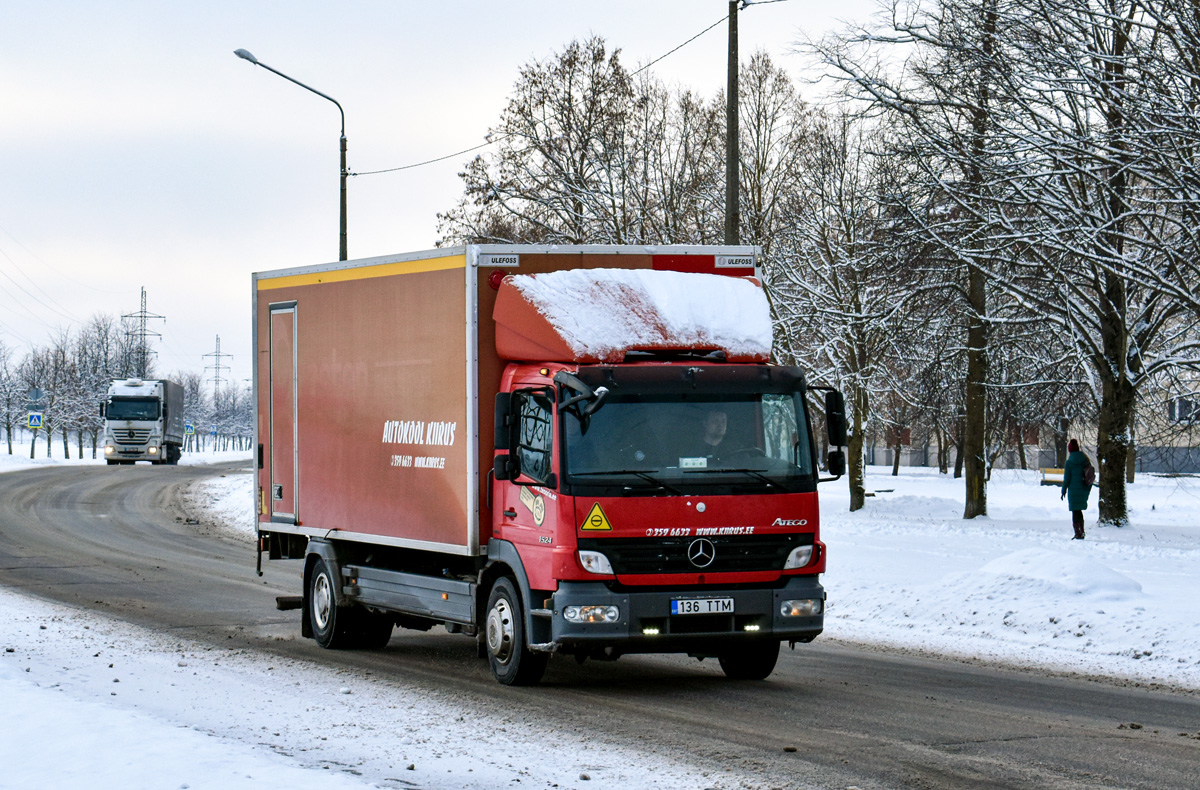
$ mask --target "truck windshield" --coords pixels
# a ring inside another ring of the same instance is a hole
[[[656,493],[691,493],[731,487],[797,492],[813,490],[815,480],[810,437],[802,396],[796,393],[756,393],[731,395],[696,395],[613,396],[589,418],[587,425],[569,415],[564,416],[566,481],[575,486],[606,488],[607,495],[638,494],[654,488]]]
[[[113,398],[108,404],[106,414],[108,420],[158,420],[160,413],[160,404],[157,398]]]

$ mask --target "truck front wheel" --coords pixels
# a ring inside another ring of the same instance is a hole
[[[547,666],[549,654],[530,652],[526,643],[523,613],[520,596],[511,580],[506,577],[498,579],[492,589],[488,603],[485,626],[485,639],[490,667],[497,681],[505,685],[533,685],[539,682]]]
[[[769,676],[774,670],[780,650],[780,642],[754,642],[719,656],[719,664],[728,678],[739,680],[762,680]]]

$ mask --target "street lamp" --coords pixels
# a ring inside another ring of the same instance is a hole
[[[340,148],[341,159],[340,164],[340,221],[339,260],[347,260],[347,221],[346,180],[348,173],[346,162],[347,144],[345,129],[344,112],[340,104],[333,98],[259,61],[248,51],[244,49],[237,49],[233,53],[239,57],[276,74],[330,101],[336,105],[341,115],[341,125]]]

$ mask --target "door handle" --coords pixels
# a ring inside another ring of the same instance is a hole
[[[505,517],[510,518],[515,518],[518,513],[514,510],[505,510],[501,512]]]

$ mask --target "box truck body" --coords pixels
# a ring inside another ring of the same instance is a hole
[[[274,559],[302,559],[302,630],[326,647],[384,645],[394,625],[424,629],[436,624],[477,637],[501,683],[535,683],[553,651],[606,659],[632,652],[670,651],[717,657],[732,677],[768,675],[781,641],[808,642],[822,630],[824,547],[819,538],[815,453],[800,370],[769,364],[770,324],[756,274],[756,248],[469,246],[256,274],[253,278],[259,551]],[[728,442],[722,459],[702,443],[702,421],[719,410]]]
[[[101,414],[105,419],[101,440],[108,465],[129,464],[142,460],[157,464],[177,464],[180,458],[184,435],[184,392],[181,385],[167,380],[145,380],[132,378],[113,381],[101,406]]]

